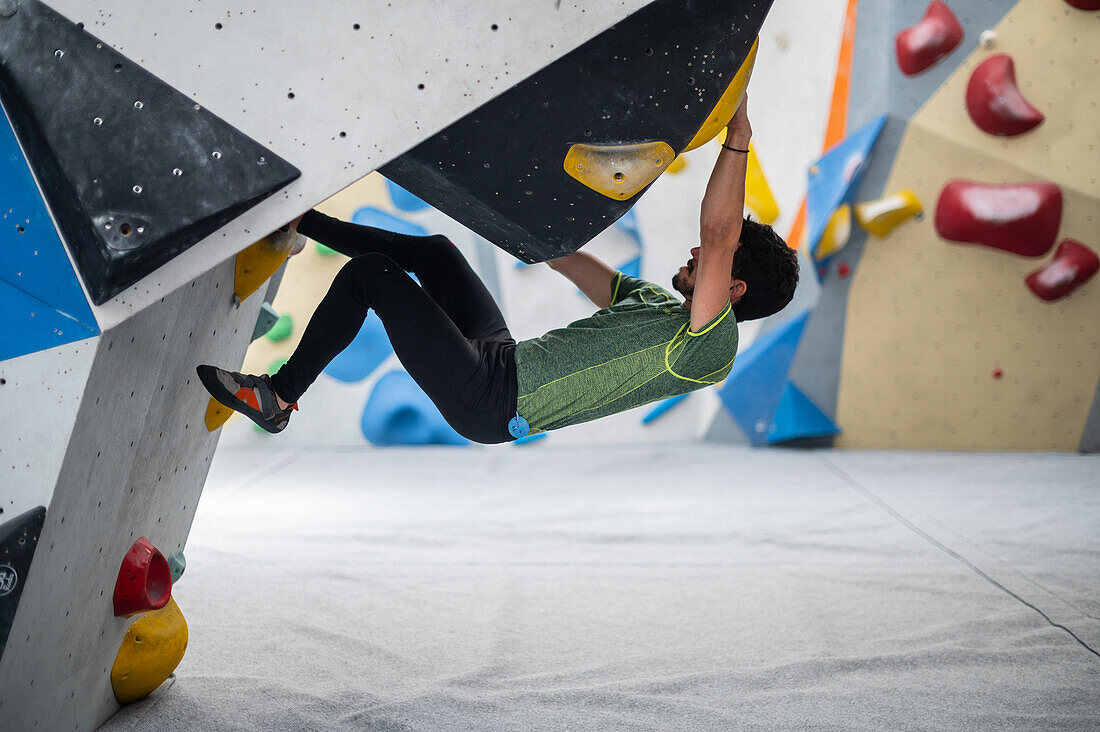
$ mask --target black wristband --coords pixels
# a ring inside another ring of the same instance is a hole
[[[727,150],[733,151],[739,153],[745,154],[749,154],[749,150],[743,150],[731,147],[721,143],[721,147]]]

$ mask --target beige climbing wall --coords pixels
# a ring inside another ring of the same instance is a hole
[[[290,259],[278,292],[272,304],[277,313],[291,315],[294,327],[290,337],[282,342],[272,342],[264,337],[253,342],[247,352],[243,368],[245,373],[263,373],[277,359],[288,358],[299,342],[310,317],[326,293],[334,277],[347,260],[344,256],[319,254],[314,242],[308,240],[303,251]],[[323,213],[349,221],[358,208],[371,202],[387,199],[385,183],[379,174],[371,173],[327,200],[316,208]]]
[[[1046,304],[1024,285],[1024,275],[1048,262],[1054,253],[1033,260],[988,248],[947,243],[936,235],[932,217],[940,190],[950,178],[961,177],[994,183],[1043,178],[1061,185],[1066,203],[1058,241],[1071,236],[1100,251],[1100,124],[1100,13],[1076,11],[1062,0],[1023,0],[1001,21],[993,49],[978,48],[914,116],[901,144],[885,191],[909,187],[924,201],[927,218],[900,226],[887,240],[870,240],[853,276],[847,315],[837,417],[844,430],[837,444],[852,447],[1077,449],[1100,373],[1100,283],[1095,278],[1063,301]],[[1024,136],[1007,139],[990,137],[973,126],[965,107],[965,88],[976,65],[995,52],[1008,52],[1015,61],[1017,78],[1024,95],[1047,116],[1042,126]]]

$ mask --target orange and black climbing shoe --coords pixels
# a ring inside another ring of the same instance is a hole
[[[231,372],[208,365],[199,365],[196,370],[200,380],[216,401],[246,416],[269,433],[280,433],[288,424],[291,412],[299,410],[296,402],[285,409],[279,409],[270,376],[263,374],[257,376]]]

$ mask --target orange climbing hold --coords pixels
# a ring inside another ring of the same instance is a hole
[[[118,618],[164,607],[169,601],[171,593],[171,573],[166,559],[145,536],[141,536],[132,546],[124,557],[120,567],[113,596],[114,613]]]

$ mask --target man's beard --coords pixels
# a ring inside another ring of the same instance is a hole
[[[672,277],[672,285],[674,289],[686,298],[690,299],[693,295],[694,288],[692,283],[689,282],[688,275],[684,275],[678,272]]]

